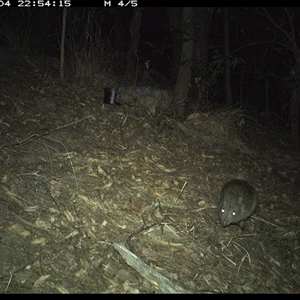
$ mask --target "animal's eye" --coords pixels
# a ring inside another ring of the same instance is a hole
[[[226,211],[223,209],[220,211],[223,213]]]
[[[234,217],[236,213],[235,212],[234,210],[232,213],[232,214]]]

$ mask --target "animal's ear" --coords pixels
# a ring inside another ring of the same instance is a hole
[[[238,199],[238,204],[241,205],[243,201],[243,197],[240,196]]]

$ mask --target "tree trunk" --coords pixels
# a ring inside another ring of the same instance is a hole
[[[65,40],[66,26],[66,22],[67,8],[65,7],[63,8],[62,25],[61,41],[60,58],[60,80],[63,80],[64,78],[64,67],[65,49]]]
[[[123,10],[120,6],[115,8],[111,8],[113,17],[113,24],[114,24],[112,29],[113,43],[114,49],[123,56],[125,47],[125,34],[124,17]],[[123,63],[125,63],[124,58],[122,62]]]
[[[183,8],[183,37],[181,57],[180,61],[180,65],[178,74],[174,94],[176,109],[176,111],[179,117],[183,117],[184,113],[189,89],[189,85],[191,80],[191,70],[193,51],[194,39],[193,35],[194,17],[194,9],[190,7],[185,7],[187,8]]]
[[[300,88],[298,87],[296,87],[293,92],[291,99],[291,139],[293,143],[294,143],[296,147],[299,147],[299,113],[300,93]]]
[[[299,120],[300,114],[299,116],[300,102],[300,52],[295,50],[294,53],[295,53],[296,61],[296,66],[295,68],[296,74],[295,74],[298,81],[295,86],[292,92],[291,103],[290,107],[291,109],[291,140],[296,147],[300,146]]]
[[[287,19],[288,21],[286,26],[282,26],[283,22],[278,21],[271,16],[269,12],[266,8],[262,8],[263,16],[267,18],[270,23],[282,34],[285,44],[288,49],[292,51],[296,61],[295,68],[293,71],[296,80],[296,84],[293,89],[292,92],[290,108],[291,122],[291,140],[294,145],[298,147],[300,146],[299,125],[299,121],[300,113],[299,115],[300,101],[300,50],[298,44],[296,43],[298,35],[296,33],[299,28],[294,26],[293,17],[294,13],[293,12],[294,8],[284,7],[285,14],[289,17]]]
[[[138,64],[138,57],[137,53],[138,49],[140,34],[140,28],[141,22],[142,12],[141,8],[138,7],[133,9],[132,24],[131,22],[130,33],[131,37],[129,50],[127,56],[126,68],[126,72],[127,78],[128,78],[134,82],[135,82],[136,72]]]
[[[226,102],[227,106],[232,106],[233,102],[231,86],[230,69],[230,62],[229,55],[230,57],[229,40],[229,35],[228,16],[228,7],[226,7],[224,13],[224,17],[225,17],[224,21],[225,39],[225,76],[226,96]]]
[[[208,37],[210,23],[209,16],[210,9],[207,7],[195,7],[194,28],[194,34],[195,38],[194,43],[194,58],[195,63],[193,67],[192,82],[191,89],[191,93],[197,100],[197,107],[194,109],[198,109],[199,103],[206,103],[208,97],[206,79],[205,81],[206,73],[206,69],[208,57],[209,38]]]
[[[46,55],[52,55],[52,47],[51,49],[51,53],[47,50],[44,48],[48,41],[49,41],[50,31],[50,18],[49,13],[50,15],[50,10],[43,10],[43,12],[41,16],[41,32],[43,33],[42,38],[42,52],[43,54],[46,53]]]
[[[173,51],[172,54],[172,58],[171,79],[171,85],[173,89],[175,87],[179,69],[180,64],[180,60],[182,48],[182,18],[183,8],[181,7],[168,7],[167,10],[170,24],[172,44]]]

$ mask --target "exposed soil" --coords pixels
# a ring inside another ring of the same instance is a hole
[[[195,114],[181,122],[161,112],[153,116],[142,106],[114,105],[103,104],[103,88],[108,82],[80,84],[62,83],[28,65],[1,69],[0,122],[0,249],[0,293],[150,293],[173,292],[208,293],[289,293],[300,292],[300,266],[299,251],[300,243],[299,152],[292,150],[285,136],[261,126],[253,120],[233,111]],[[254,186],[259,196],[259,208],[255,215],[247,221],[244,232],[234,225],[223,228],[216,214],[216,205],[222,184],[233,178],[243,178]],[[121,244],[135,255],[131,266],[127,255],[120,251]],[[153,279],[154,270],[171,281],[171,285],[158,276]],[[235,117],[245,121],[237,132]],[[152,274],[138,259],[152,268]]]

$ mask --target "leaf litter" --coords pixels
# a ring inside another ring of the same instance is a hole
[[[0,82],[2,90],[0,131],[1,145],[0,150],[1,208],[0,212],[1,248],[0,289],[2,293],[238,293],[299,293],[299,231],[299,158],[286,139],[270,129],[259,126],[238,109],[229,109],[208,113],[196,113],[181,121],[168,113],[151,108],[151,115],[142,104],[116,106],[103,104],[103,87],[76,90],[76,81],[71,86],[50,78],[41,78],[35,73],[22,82],[2,78]],[[259,195],[259,210],[247,223],[246,228],[242,233],[237,226],[222,227],[217,217],[216,210],[221,185],[233,178],[241,178],[253,183]]]

